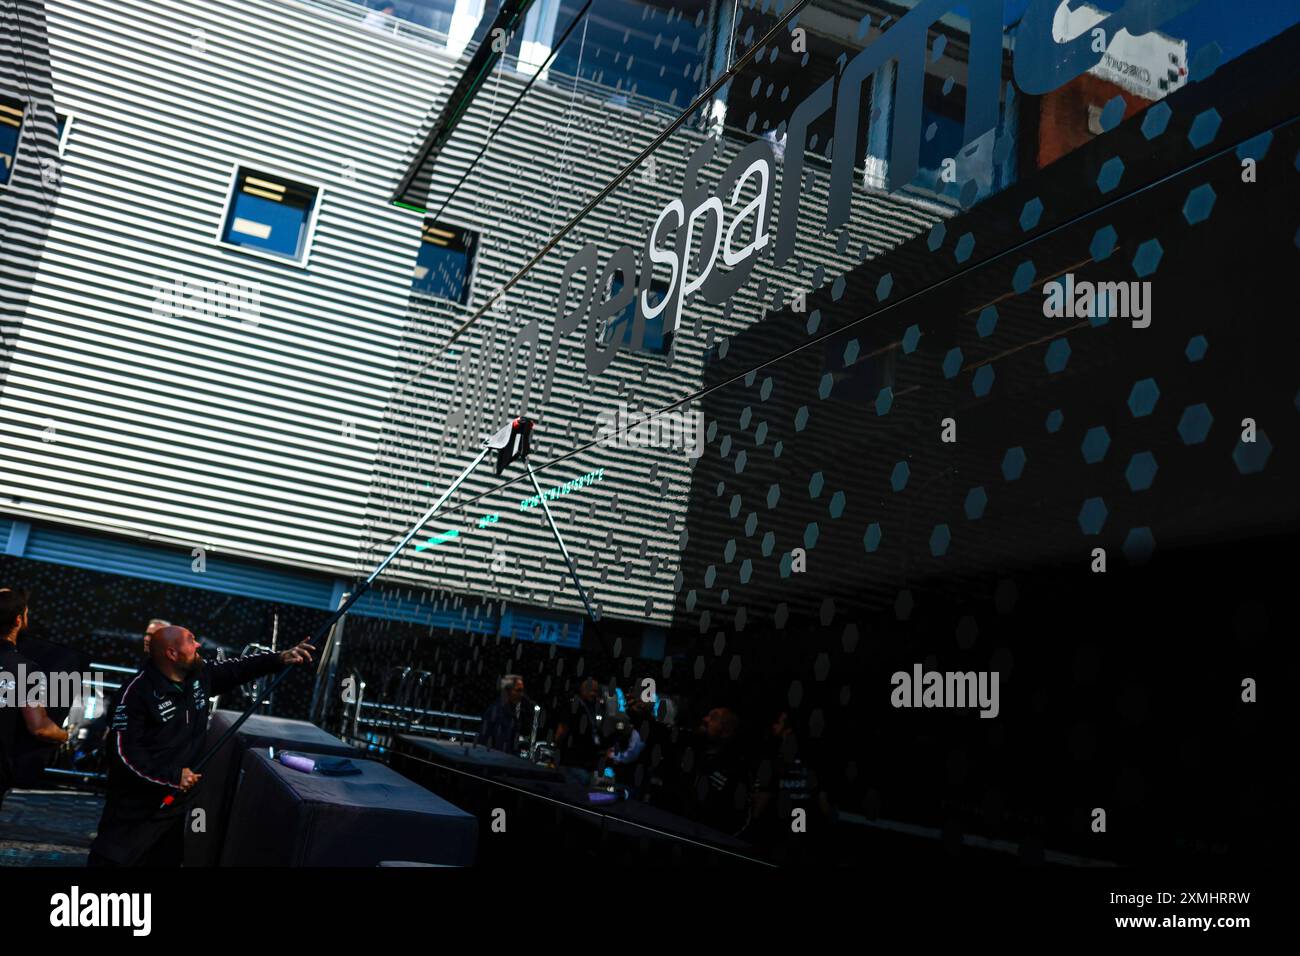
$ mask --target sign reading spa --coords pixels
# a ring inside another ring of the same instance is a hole
[[[776,166],[772,145],[761,139],[748,144],[724,170],[715,193],[698,184],[700,171],[713,155],[717,142],[706,139],[688,160],[681,197],[672,199],[658,212],[640,250],[623,245],[602,262],[595,243],[585,244],[565,265],[556,299],[555,325],[545,359],[539,363],[539,322],[535,319],[519,328],[499,359],[493,346],[462,355],[460,407],[449,410],[448,429],[459,424],[463,446],[477,443],[480,422],[465,419],[481,408],[489,425],[510,413],[525,349],[528,356],[523,394],[526,407],[535,371],[541,374],[543,409],[549,400],[559,345],[580,333],[587,372],[596,375],[609,366],[620,347],[642,348],[647,321],[661,318],[665,331],[677,330],[684,309],[694,300],[723,304],[743,286],[761,255],[769,251],[777,268],[794,253],[809,125],[834,108],[834,143],[851,143],[860,140],[865,82],[887,63],[897,62],[888,171],[891,189],[914,180],[919,169],[925,61],[930,26],[956,6],[955,0],[923,0],[846,64],[839,76],[827,80],[794,109],[787,124],[783,166],[786,183],[778,210],[773,207]],[[1052,27],[1064,0],[1031,0],[1015,33],[1014,74],[1016,85],[1027,94],[1042,96],[1101,64],[1113,42],[1119,47],[1195,6],[1198,0],[1128,0],[1119,10],[1097,19],[1077,36],[1058,41]],[[994,134],[999,117],[1003,41],[1002,0],[964,0],[971,19],[963,148]],[[854,150],[833,149],[825,228],[833,231],[848,222],[854,175]],[[635,303],[630,339],[602,341],[607,322]],[[490,382],[498,382],[496,409],[487,409],[486,393]]]

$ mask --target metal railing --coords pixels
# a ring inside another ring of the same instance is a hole
[[[96,662],[92,662],[89,666],[92,671],[104,671],[125,674],[135,674],[140,668],[133,668]]]
[[[389,668],[381,679],[376,699],[366,699],[367,684],[356,670],[349,671],[357,696],[351,704],[351,714],[344,706],[341,722],[343,735],[359,739],[361,727],[380,729],[388,733],[417,733],[460,738],[477,736],[481,716],[438,709],[432,706],[434,673],[405,666]]]

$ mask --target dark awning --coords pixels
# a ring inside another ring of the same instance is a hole
[[[426,126],[428,131],[396,187],[391,201],[423,210],[427,209],[433,169],[443,148],[502,54],[486,41],[498,27],[508,36],[517,29],[534,0],[502,0],[495,16],[490,20],[485,16],[475,31],[470,46],[477,45],[463,68],[452,90],[434,121]]]

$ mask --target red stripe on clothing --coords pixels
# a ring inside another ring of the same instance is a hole
[[[177,785],[170,782],[152,777],[133,766],[126,756],[122,746],[122,736],[123,732],[119,730],[117,734],[117,748],[119,756],[125,766],[142,778],[150,782],[160,785],[176,788]],[[142,675],[142,672],[135,677],[123,692],[119,706],[125,708],[128,694]]]

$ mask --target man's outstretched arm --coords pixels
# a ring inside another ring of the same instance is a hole
[[[312,663],[314,648],[305,640],[284,652],[268,652],[216,662],[207,665],[211,678],[210,692],[215,696],[227,693],[240,685],[278,671],[282,666]]]

